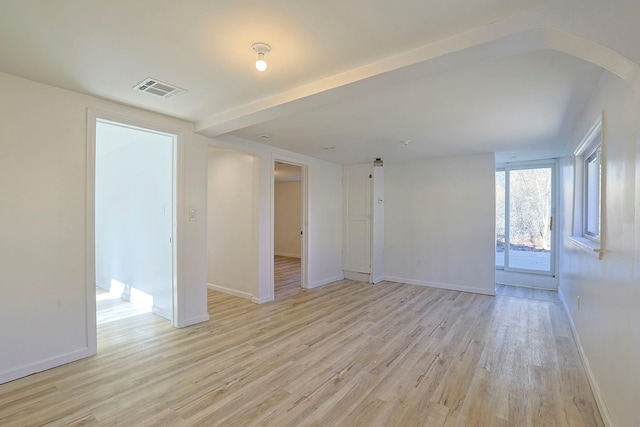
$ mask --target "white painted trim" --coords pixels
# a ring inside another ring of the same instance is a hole
[[[105,291],[106,292],[110,292],[110,286],[106,285],[105,284],[100,282],[96,282],[96,286]]]
[[[245,292],[236,290],[222,286],[209,283],[207,283],[207,287],[211,290],[221,292],[230,295],[250,300],[254,297],[252,294]]]
[[[316,288],[343,280],[344,276],[340,275],[334,277],[314,282],[310,285],[308,289]]]
[[[592,256],[602,259],[605,251],[607,211],[606,207],[607,183],[607,131],[608,127],[606,111],[603,110],[574,152],[574,169],[572,219],[572,234],[569,238],[571,243]],[[601,149],[600,206],[600,221],[601,225],[599,242],[590,239],[584,232],[585,209],[583,205],[585,186],[584,158],[597,143],[598,135]]]
[[[183,319],[178,322],[176,322],[173,326],[177,328],[183,328],[200,323],[205,322],[207,322],[210,318],[208,314],[196,317],[187,319]]]
[[[274,298],[272,294],[271,296],[267,296],[263,298],[253,297],[251,298],[251,302],[255,304],[262,304],[268,302],[274,301]]]
[[[599,135],[601,141],[603,130],[603,115],[601,114],[584,137],[578,146],[574,151],[574,157],[581,157],[585,155],[589,149],[593,146],[594,142]]]
[[[86,183],[85,194],[86,203],[85,212],[85,264],[86,320],[86,340],[87,344],[86,357],[97,354],[97,313],[95,292],[96,282],[95,251],[95,176],[96,126],[97,112],[88,107],[87,113],[86,165],[85,170]],[[54,367],[52,366],[46,366],[42,370]],[[65,356],[60,356],[64,359]]]
[[[274,252],[275,257],[276,256],[280,256],[292,258],[296,258],[301,259],[301,254],[288,253],[284,252]]]
[[[370,283],[371,281],[371,275],[366,273],[356,272],[344,270],[343,273],[345,279],[350,280],[360,281]]]
[[[271,152],[270,181],[270,243],[269,247],[270,255],[270,296],[259,296],[256,300],[260,303],[274,300],[275,296],[274,271],[275,241],[274,235],[275,233],[275,162],[277,161],[301,167],[301,226],[302,230],[301,249],[301,253],[299,257],[301,260],[301,287],[305,289],[309,289],[309,266],[308,247],[309,243],[308,239],[309,229],[309,169],[311,166],[309,162],[303,159],[275,152]]]
[[[390,276],[386,276],[383,280],[402,283],[413,285],[430,287],[448,290],[457,291],[487,295],[491,296],[495,296],[495,287],[492,291],[488,291],[487,289],[454,284],[436,282],[417,280],[398,277]]]
[[[175,136],[173,147],[174,158],[173,159],[173,226],[172,230],[173,244],[172,262],[173,266],[172,271],[173,276],[172,280],[173,284],[172,288],[173,292],[172,299],[172,314],[171,318],[172,326],[178,328],[187,326],[191,324],[189,320],[183,319],[182,308],[184,289],[183,255],[184,251],[184,226],[183,228],[186,207],[185,198],[184,165],[183,167],[185,137],[182,129],[176,129],[173,133]]]
[[[275,179],[276,184],[277,183],[282,182],[299,182],[303,179],[300,177],[279,177]]]
[[[588,239],[583,237],[573,236],[569,236],[569,241],[579,248],[583,250],[588,254],[597,258],[600,259],[602,258],[602,249],[600,245]]]
[[[171,320],[171,310],[164,309],[153,305],[151,308],[151,312],[164,318],[168,320]]]
[[[93,334],[88,332],[89,348],[97,350],[97,333],[95,298],[95,179],[96,120],[110,121],[118,124],[173,136],[173,187],[172,191],[173,203],[173,222],[172,235],[173,239],[172,270],[172,303],[171,318],[172,326],[179,328],[181,324],[189,323],[181,319],[182,313],[180,303],[184,291],[182,287],[183,280],[182,275],[183,229],[182,225],[184,205],[184,188],[183,167],[182,163],[185,140],[183,129],[176,127],[168,126],[151,121],[120,114],[92,108],[87,108],[87,158],[86,175],[87,179],[86,196],[87,203],[86,210],[86,277],[87,283],[87,325],[88,331],[94,330]]]
[[[565,310],[580,355],[597,405],[604,423],[606,427],[614,427],[614,423],[594,374],[590,366],[590,364],[583,347],[580,338],[572,316],[562,291],[559,289],[558,293]]]
[[[2,384],[39,372],[66,364],[85,358],[95,355],[97,353],[92,349],[88,347],[78,350],[26,365],[21,366],[17,368],[6,371],[0,372],[0,384]]]

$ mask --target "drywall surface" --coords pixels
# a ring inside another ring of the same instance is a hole
[[[590,368],[590,374],[596,385],[596,394],[600,396],[606,407],[603,416],[617,426],[640,426],[640,408],[637,404],[637,398],[640,394],[640,369],[637,362],[640,358],[640,311],[637,304],[640,299],[640,232],[638,225],[640,208],[639,141],[639,113],[640,97],[629,84],[616,77],[606,74],[585,110],[574,133],[561,168],[561,207],[562,216],[559,290],[568,308]],[[576,247],[569,239],[572,229],[574,178],[573,152],[602,112],[606,110],[606,198],[604,209],[606,219],[602,225],[606,231],[605,252],[601,260]],[[580,309],[577,302],[580,296]]]
[[[301,257],[301,181],[285,181],[283,182],[275,182],[274,187],[274,250],[276,255],[299,258]]]
[[[193,159],[205,148],[204,138],[191,132],[192,126],[186,122],[0,73],[0,123],[4,132],[0,142],[0,257],[2,264],[0,311],[3,320],[0,326],[0,341],[5,351],[0,352],[0,383],[94,354],[95,347],[95,279],[88,272],[94,270],[93,251],[93,217],[87,213],[89,196],[94,190],[87,188],[87,112],[89,108],[181,130],[180,148],[183,161]],[[204,221],[188,222],[179,212],[179,256],[189,265],[179,275],[180,308],[177,323],[182,326],[206,319],[206,225]],[[206,150],[204,164],[194,163],[194,170],[184,169],[180,186],[180,203],[206,213],[206,193]]]
[[[258,219],[257,215],[258,199],[258,161],[255,157],[232,150],[208,148],[208,226],[207,235],[208,249],[207,282],[220,290],[248,298],[253,296],[253,285],[257,283],[258,267],[258,254],[257,235]]]
[[[255,282],[250,284],[253,302],[262,303],[273,299],[273,239],[272,235],[273,211],[274,161],[279,160],[307,167],[307,223],[302,226],[307,231],[308,247],[308,287],[315,287],[342,279],[342,229],[341,225],[342,209],[342,166],[229,135],[209,140],[210,147],[229,149],[255,157],[258,162],[258,205],[256,213],[258,224],[257,238],[258,258],[258,274]]]
[[[495,161],[492,154],[428,160],[404,163],[385,162],[384,252],[385,256],[385,276],[387,280],[488,294],[495,294]]]

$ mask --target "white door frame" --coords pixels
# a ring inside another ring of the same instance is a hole
[[[557,290],[558,286],[557,272],[558,258],[558,216],[556,212],[558,193],[558,181],[557,177],[558,173],[557,159],[549,159],[537,161],[510,163],[497,166],[496,171],[505,171],[505,253],[504,266],[500,268],[496,267],[496,283],[518,286],[546,289]],[[551,215],[553,219],[553,226],[551,234],[551,243],[552,249],[550,263],[550,272],[541,272],[537,271],[512,268],[508,266],[509,222],[509,171],[545,167],[551,168],[552,174],[552,178],[551,187],[552,191],[551,200]]]
[[[270,234],[271,238],[270,253],[271,272],[270,283],[270,300],[273,300],[275,296],[274,269],[275,241],[274,243],[275,205],[275,161],[301,167],[301,226],[302,230],[301,249],[301,287],[305,289],[309,289],[308,264],[308,173],[309,163],[302,161],[299,159],[276,153],[272,153],[271,160],[271,227]]]
[[[182,221],[183,191],[177,184],[182,181],[182,169],[181,164],[183,135],[181,130],[121,115],[89,108],[87,112],[87,139],[86,178],[87,182],[86,193],[86,245],[87,319],[87,329],[89,348],[95,354],[97,350],[97,330],[95,289],[96,285],[95,268],[95,183],[96,155],[96,120],[103,120],[142,130],[156,132],[173,136],[173,161],[172,180],[173,220],[171,241],[172,245],[172,326],[181,328],[181,313],[179,301],[181,300],[181,261],[182,231],[178,226]]]

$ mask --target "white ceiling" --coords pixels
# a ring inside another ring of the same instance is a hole
[[[441,54],[449,61],[445,66],[427,58],[395,60],[429,45],[534,12],[545,6],[545,0],[407,0],[392,2],[351,1],[214,0],[67,0],[60,2],[36,0],[0,0],[0,71],[71,90],[106,98],[193,121],[200,132],[211,136],[228,133],[339,163],[356,163],[378,157],[394,160],[493,152],[520,159],[558,156],[576,119],[603,70],[560,52],[533,48],[523,49],[480,57],[478,50],[467,49],[458,56]],[[132,90],[133,86],[149,76],[189,90],[168,101]],[[253,68],[255,57],[250,44],[258,41],[270,43],[273,49],[267,56],[270,68],[262,75]],[[399,64],[384,69],[391,60]],[[269,140],[258,136],[269,132]],[[413,141],[408,145],[399,144],[403,140]],[[321,150],[336,145],[336,150]]]
[[[516,155],[518,160],[529,160],[533,158],[552,158],[560,155],[569,136],[577,113],[581,111],[602,73],[600,68],[564,54],[546,50],[512,57],[403,83],[360,97],[304,111],[232,132],[237,136],[265,143],[260,135],[269,134],[268,144],[345,164],[372,160],[377,157],[395,161],[410,159],[499,152],[505,160]]]

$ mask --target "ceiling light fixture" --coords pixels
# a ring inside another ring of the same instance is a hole
[[[257,70],[261,72],[265,71],[267,68],[267,63],[265,59],[265,54],[271,51],[271,47],[265,43],[254,43],[251,48],[258,54],[258,58],[255,64]]]

